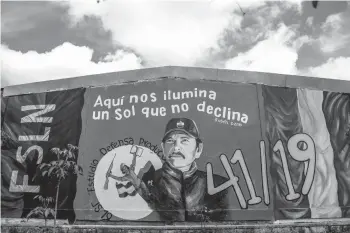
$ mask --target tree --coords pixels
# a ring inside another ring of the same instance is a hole
[[[27,220],[28,222],[29,218],[39,216],[39,217],[43,217],[45,220],[45,226],[47,226],[47,220],[50,216],[50,214],[53,218],[55,214],[55,211],[51,208],[49,206],[52,202],[53,204],[53,197],[44,197],[41,195],[37,195],[33,198],[36,199],[38,199],[41,205],[30,211],[27,216]]]
[[[76,159],[78,152],[78,147],[75,146],[68,143],[67,148],[61,149],[56,147],[51,149],[51,151],[57,158],[57,160],[54,160],[48,163],[43,163],[39,165],[37,172],[33,179],[37,177],[47,178],[55,183],[56,183],[56,195],[55,199],[54,218],[54,225],[56,225],[57,214],[58,198],[60,187],[61,181],[65,179],[69,175],[74,175],[83,174],[83,170],[81,166],[76,164]]]

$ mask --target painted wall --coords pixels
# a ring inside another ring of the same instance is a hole
[[[101,87],[93,87],[7,97],[2,98],[2,198],[1,203],[2,217],[25,217],[41,204],[35,196],[52,197],[54,201],[47,205],[54,209],[58,182],[60,182],[57,200],[57,218],[68,219],[72,223],[76,220],[103,221],[201,221],[259,220],[349,217],[350,173],[349,165],[350,149],[350,94],[315,90],[275,87],[265,85],[166,78],[160,80]],[[48,179],[47,174],[54,174],[56,165],[62,169],[62,180],[59,173]],[[81,165],[82,172],[74,164]]]

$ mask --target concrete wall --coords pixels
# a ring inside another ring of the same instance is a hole
[[[156,68],[105,74],[14,86],[4,88],[2,106],[2,218],[46,217],[51,218],[56,214],[58,219],[67,219],[69,223],[89,221],[99,225],[104,222],[167,223],[185,222],[189,223],[206,222],[220,223],[247,220],[280,220],[349,218],[350,175],[349,170],[350,147],[350,82],[344,81],[251,72],[179,67]]]

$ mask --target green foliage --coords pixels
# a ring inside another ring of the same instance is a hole
[[[78,148],[68,143],[67,147],[68,149],[65,148],[61,150],[60,148],[51,148],[51,152],[57,156],[57,160],[52,161],[47,163],[43,163],[39,165],[37,174],[34,176],[33,180],[39,176],[43,178],[56,178],[56,180],[61,180],[66,178],[68,174],[73,174],[77,175],[78,174],[82,175],[83,171],[82,167],[75,162],[76,158],[76,154],[78,153]]]
[[[33,200],[38,199],[41,205],[42,206],[39,206],[29,212],[26,217],[28,222],[29,218],[35,217],[44,218],[45,220],[45,227],[46,225],[47,219],[49,219],[51,215],[52,219],[55,215],[55,212],[53,208],[49,207],[51,206],[49,205],[54,203],[54,201],[53,197],[44,197],[41,195],[36,195]]]
[[[65,179],[69,175],[83,175],[83,170],[81,166],[76,163],[76,160],[78,152],[78,147],[68,144],[66,148],[61,149],[56,147],[49,150],[55,155],[57,159],[50,162],[40,164],[37,168],[37,172],[33,179],[33,180],[38,178],[51,180],[56,183],[56,193],[55,208],[54,210],[47,207],[49,204],[54,202],[52,198],[46,199],[38,195],[33,199],[37,198],[42,203],[42,207],[38,207],[34,209],[28,214],[27,218],[31,216],[39,215],[45,217],[45,222],[48,215],[53,215],[56,223],[57,207],[59,188],[61,180]]]

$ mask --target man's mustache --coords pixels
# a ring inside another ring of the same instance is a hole
[[[180,157],[185,158],[185,156],[180,152],[173,152],[175,153],[170,153],[170,157],[169,155],[170,159],[172,157]]]

